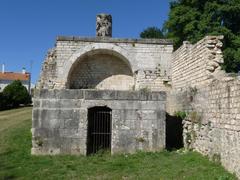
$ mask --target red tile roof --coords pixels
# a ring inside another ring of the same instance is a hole
[[[30,76],[29,73],[24,74],[22,73],[6,72],[2,73],[1,71],[0,73],[0,80],[18,80],[25,81],[29,80]]]

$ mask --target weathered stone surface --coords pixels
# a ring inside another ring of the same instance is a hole
[[[84,97],[84,99],[89,100],[106,100],[110,99],[114,100],[116,97],[116,91],[107,91],[91,90],[86,90],[84,94],[85,94]]]
[[[74,66],[74,68],[70,75],[69,82],[69,89],[101,89],[122,90],[127,90],[131,89],[134,85],[134,80],[132,71],[128,64],[118,57],[115,57],[109,54],[92,54],[91,56],[78,61]]]
[[[86,37],[68,36],[59,36],[55,39],[58,41],[72,41],[76,42],[80,41],[85,42],[91,42],[108,43],[135,43],[152,44],[158,44],[171,45],[173,44],[172,40],[168,39],[135,39],[113,38],[95,37]]]
[[[138,150],[145,150],[149,151],[154,150],[162,150],[165,146],[165,103],[166,97],[164,92],[154,92],[152,96],[150,91],[146,93],[148,101],[141,98],[141,92],[126,91],[94,90],[76,90],[76,96],[73,90],[48,90],[44,89],[39,91],[36,107],[33,108],[33,122],[32,126],[33,142],[32,154],[86,154],[87,131],[88,121],[88,109],[95,106],[106,106],[112,109],[112,134],[111,153],[124,152],[132,153]],[[80,98],[82,99],[73,99],[73,97]],[[154,138],[157,143],[153,142]],[[163,138],[157,138],[161,136]]]
[[[62,91],[58,89],[36,89],[34,92],[34,96],[35,98],[48,99],[82,99],[84,96],[84,91],[80,90],[74,90]]]
[[[222,63],[223,58],[221,53],[221,44],[222,36],[208,36],[201,40],[197,43],[193,45],[189,43],[185,44],[173,53],[172,64],[172,83],[173,87],[178,89],[187,87],[191,85],[192,87],[202,85],[200,84],[208,83],[209,75],[215,72]]]
[[[219,70],[222,59],[222,54],[220,49],[222,45],[220,41],[223,37],[209,36],[194,45],[186,44],[173,53],[172,76],[172,91],[168,93],[167,100],[167,112],[172,113],[179,111],[184,111],[189,113],[184,122],[183,138],[185,147],[195,150],[216,160],[220,161],[223,166],[230,171],[235,173],[240,178],[240,158],[239,154],[240,150],[240,122],[238,118],[240,113],[240,85],[239,80],[236,75],[227,74]]]
[[[59,37],[55,46],[56,57],[52,60],[58,66],[50,67],[50,63],[44,63],[40,79],[38,83],[38,88],[52,89],[73,88],[75,86],[82,89],[87,87],[91,88],[100,89],[129,90],[148,89],[156,91],[169,89],[164,82],[170,81],[170,71],[171,59],[173,48],[171,41],[165,40],[134,39],[92,38]],[[98,81],[91,82],[91,77],[97,77]],[[100,64],[99,59],[103,60],[105,63]],[[48,58],[46,58],[45,62],[48,62]],[[100,71],[103,66],[104,71]],[[124,84],[121,86],[120,81]],[[84,66],[83,70],[80,66]],[[114,72],[111,71],[115,68]]]

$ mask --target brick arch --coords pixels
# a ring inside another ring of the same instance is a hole
[[[134,58],[128,52],[122,48],[112,44],[107,44],[101,43],[103,44],[97,44],[86,46],[86,47],[79,50],[72,55],[69,60],[65,63],[64,68],[65,70],[63,76],[66,83],[65,82],[65,87],[68,88],[70,88],[70,78],[72,75],[73,70],[77,68],[75,67],[80,65],[78,64],[90,57],[92,57],[98,55],[107,55],[117,59],[121,61],[114,61],[117,62],[122,62],[126,64],[130,71],[129,75],[133,76],[133,73],[135,69],[132,64],[136,64],[134,62]],[[81,69],[81,68],[82,67],[78,68]]]

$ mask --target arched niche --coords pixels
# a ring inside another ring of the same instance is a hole
[[[99,89],[120,90],[130,90],[134,86],[134,82],[133,73],[130,65],[127,59],[115,52],[109,50],[105,50],[93,50],[84,54],[76,60],[73,64],[71,68],[68,76],[67,87],[70,89]]]

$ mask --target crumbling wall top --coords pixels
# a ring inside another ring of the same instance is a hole
[[[148,44],[156,44],[169,45],[173,45],[173,41],[169,39],[142,39],[124,38],[116,38],[92,37],[88,37],[70,36],[58,36],[57,39],[57,41],[72,41],[91,42],[108,43],[131,43]]]

